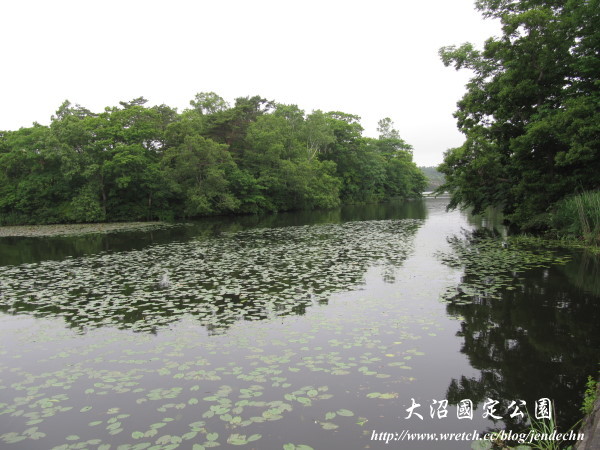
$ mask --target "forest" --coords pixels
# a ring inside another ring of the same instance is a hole
[[[451,206],[472,206],[477,213],[491,206],[501,208],[509,222],[520,230],[541,231],[553,228],[563,231],[576,230],[579,237],[600,237],[600,41],[600,5],[598,0],[536,0],[520,1],[478,0],[475,7],[487,18],[499,20],[502,26],[502,35],[488,39],[481,50],[469,43],[445,47],[440,50],[441,59],[446,66],[470,70],[473,75],[455,114],[459,129],[467,138],[462,146],[448,150],[439,169],[445,176],[445,184],[441,189],[452,194]]]
[[[66,100],[52,117],[49,127],[39,124],[13,131],[0,132],[0,225],[149,220],[171,220],[213,215],[257,213],[335,207],[344,203],[376,202],[394,198],[419,197],[427,183],[425,177],[412,160],[412,147],[403,140],[389,117],[379,121],[378,138],[365,137],[358,116],[341,112],[312,111],[309,115],[294,105],[279,104],[258,96],[237,98],[232,106],[212,91],[195,94],[189,108],[181,112],[166,105],[148,106],[143,96],[96,113]]]

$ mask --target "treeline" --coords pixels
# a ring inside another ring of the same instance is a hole
[[[314,111],[308,115],[296,106],[274,103],[258,96],[237,98],[232,107],[216,93],[198,93],[183,113],[165,105],[147,107],[143,97],[97,113],[65,101],[52,118],[49,126],[38,125],[0,133],[0,224],[30,224],[143,220],[168,220],[222,214],[253,213],[334,207],[342,203],[376,202],[395,197],[409,198],[419,196],[426,184],[424,176],[412,161],[412,147],[401,139],[389,118],[379,121],[379,138],[365,137],[357,116],[340,112]]]
[[[552,227],[553,217],[562,204],[561,200],[579,193],[600,190],[600,1],[519,0],[515,1],[480,0],[475,3],[484,17],[500,19],[503,35],[488,39],[481,51],[470,44],[443,48],[440,52],[443,62],[458,69],[467,68],[474,74],[467,86],[467,92],[460,101],[455,116],[466,140],[462,146],[448,151],[439,170],[447,176],[443,189],[452,193],[452,206],[469,205],[480,211],[489,206],[501,206],[509,221],[523,229],[543,231]]]
[[[426,178],[427,182],[425,189],[425,191],[429,191],[431,192],[436,190],[442,186],[445,182],[445,178],[443,174],[437,170],[437,166],[424,166],[419,168],[424,174]]]

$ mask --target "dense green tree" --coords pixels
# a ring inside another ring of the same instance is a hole
[[[309,120],[305,120],[304,112],[294,105],[278,105],[273,113],[261,116],[250,126],[247,136],[248,149],[243,160],[244,167],[248,168],[269,199],[268,209],[278,211],[302,208],[329,207],[339,205],[339,184],[334,177],[335,166],[328,162],[323,162],[314,157],[327,142],[327,133],[324,120],[320,122],[313,114]]]
[[[474,75],[467,86],[467,92],[459,103],[456,115],[459,129],[466,135],[466,141],[461,147],[449,150],[439,170],[447,176],[444,188],[452,193],[452,207],[461,204],[474,206],[477,211],[489,206],[502,206],[509,220],[524,228],[544,227],[547,221],[546,213],[554,202],[578,190],[597,189],[600,185],[600,99],[598,82],[600,41],[599,0],[579,1],[538,0],[518,1],[479,0],[476,4],[485,17],[498,18],[502,24],[502,37],[488,39],[482,52],[470,44],[442,48],[440,52],[444,64],[473,70]]]
[[[378,201],[384,199],[385,162],[382,156],[369,144],[370,140],[362,136],[363,129],[358,116],[336,111],[324,114],[335,139],[321,153],[321,159],[334,162],[336,166],[336,174],[342,184],[340,194],[342,201],[348,203]]]
[[[165,106],[149,108],[145,108],[146,99],[138,98],[128,102],[120,102],[121,107],[107,108],[92,121],[94,139],[89,143],[82,165],[85,181],[83,191],[86,195],[95,189],[101,205],[102,213],[107,220],[116,220],[147,219],[155,216],[152,212],[157,202],[164,205],[165,196],[165,184],[158,166],[165,147],[164,132],[174,115],[174,111]]]
[[[168,150],[163,161],[167,178],[172,182],[172,189],[183,202],[183,217],[190,217],[237,211],[240,201],[230,192],[227,174],[236,167],[226,146],[200,136],[187,136],[183,144]]]
[[[303,139],[306,143],[306,149],[310,160],[311,159],[317,157],[321,158],[323,154],[331,144],[335,143],[335,137],[327,117],[322,111],[318,110],[307,115],[303,130]]]
[[[420,195],[420,174],[412,161],[412,150],[400,137],[389,118],[382,121],[381,136],[377,139],[363,137],[358,117],[339,112],[325,113],[317,111],[307,114],[295,105],[276,104],[259,96],[240,98],[231,106],[215,93],[198,93],[182,114],[165,105],[148,107],[146,99],[139,97],[97,113],[65,101],[52,117],[50,127],[38,125],[0,134],[0,224],[75,222],[169,219],[210,215],[334,207],[343,202],[377,201],[396,196],[409,197]]]
[[[213,92],[203,92],[196,94],[194,99],[190,101],[190,105],[201,115],[211,115],[229,109],[229,105],[224,99]]]
[[[55,137],[49,128],[35,123],[32,127],[4,133],[0,164],[1,171],[0,180],[0,209],[5,217],[0,218],[0,223],[4,223],[29,221],[39,223],[51,223],[59,221],[66,208],[71,191],[67,174],[70,169],[71,156]]]
[[[417,168],[416,164],[412,161],[413,151],[412,147],[401,138],[399,132],[394,127],[393,121],[389,118],[383,118],[378,124],[379,137],[374,143],[379,153],[383,156],[386,161],[386,170],[385,193],[386,197],[399,197],[408,198],[418,196],[426,188],[426,178],[422,172]]]
[[[412,158],[412,147],[401,138],[399,132],[394,127],[393,121],[389,118],[384,118],[378,122],[378,127],[379,137],[377,141],[377,146],[382,155],[388,160],[398,157],[404,157],[408,155]]]
[[[251,123],[255,122],[258,117],[269,112],[273,108],[273,103],[259,96],[241,97],[235,100],[235,105],[231,108],[220,108],[208,117],[206,121],[206,136],[218,142],[223,143],[228,145],[236,158],[241,157],[246,146],[244,141],[247,130]]]

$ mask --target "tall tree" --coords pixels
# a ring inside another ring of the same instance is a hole
[[[61,209],[69,199],[69,185],[63,174],[63,169],[66,159],[64,150],[48,128],[36,123],[31,127],[9,132],[2,133],[2,142],[0,146],[0,224],[8,224],[29,222],[40,223],[53,223],[61,221]]]
[[[509,220],[523,228],[545,227],[548,209],[555,201],[578,190],[596,189],[600,187],[600,87],[598,83],[600,43],[599,0],[524,0],[518,1],[480,0],[475,4],[485,17],[498,18],[502,24],[502,37],[487,39],[483,51],[476,50],[471,44],[441,48],[440,55],[445,65],[471,69],[474,74],[467,86],[467,92],[458,104],[458,126],[467,138],[461,147],[448,150],[440,169],[446,176],[445,188],[452,193],[451,207],[462,204],[474,206],[477,211],[489,206],[502,206]]]
[[[235,212],[240,203],[231,192],[229,188],[228,174],[235,169],[235,165],[226,146],[200,136],[191,135],[186,137],[182,145],[169,149],[166,153],[162,163],[168,178],[173,184],[171,188],[183,201],[183,217]]]

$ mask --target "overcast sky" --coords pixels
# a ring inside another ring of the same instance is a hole
[[[0,79],[0,131],[30,126],[35,121],[48,125],[50,117],[65,99],[96,112],[143,95],[151,105],[163,103],[183,111],[196,93],[213,91],[232,103],[236,97],[258,95],[281,103],[296,104],[308,113],[314,109],[342,111],[360,116],[366,135],[376,137],[377,120],[386,117],[392,119],[404,140],[413,145],[415,161],[420,165],[435,165],[441,162],[443,151],[463,143],[452,116],[470,73],[444,67],[437,54],[439,47],[468,41],[481,45],[488,37],[499,34],[499,25],[483,19],[473,6],[474,0],[444,0],[410,1],[405,0],[321,1],[250,0],[188,1],[4,0],[0,9],[0,39],[2,44]]]

